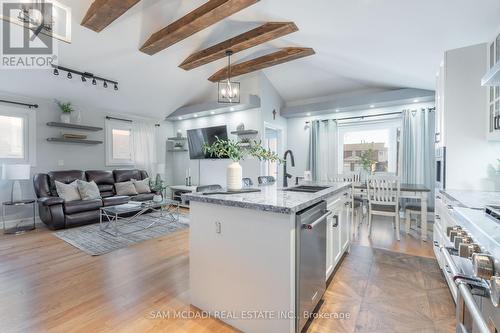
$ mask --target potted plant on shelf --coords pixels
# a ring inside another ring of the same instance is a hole
[[[281,163],[282,161],[277,154],[266,149],[261,144],[261,142],[253,141],[243,143],[239,141],[229,140],[222,140],[218,138],[212,145],[206,144],[204,146],[205,153],[216,158],[228,158],[233,161],[227,168],[227,189],[230,191],[237,191],[242,189],[242,169],[240,162],[248,156],[255,157],[262,161],[269,161]]]
[[[61,112],[62,112],[60,116],[60,121],[64,123],[70,123],[71,121],[71,114],[74,110],[70,102],[64,103],[60,101],[56,100],[56,102],[59,107]]]
[[[154,181],[152,179],[150,182],[150,187],[151,191],[155,193],[153,200],[155,202],[161,202],[163,199],[162,193],[166,188],[164,181],[162,180],[160,175],[158,173]]]

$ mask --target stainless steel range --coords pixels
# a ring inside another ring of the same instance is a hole
[[[457,333],[487,333],[500,331],[500,311],[498,307],[500,302],[500,265],[498,259],[489,253],[465,227],[458,225],[446,228],[446,237],[441,239],[441,243],[435,241],[435,246],[440,249],[442,269],[456,303]]]

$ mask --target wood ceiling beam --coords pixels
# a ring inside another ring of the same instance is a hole
[[[247,7],[256,3],[261,0],[209,0],[208,2],[189,13],[183,17],[157,32],[152,35],[139,50],[150,55],[157,53],[182,40],[198,32]]]
[[[298,31],[298,29],[294,22],[268,22],[256,28],[246,32],[191,55],[178,66],[184,69],[189,70],[223,58],[226,56],[225,51],[230,50],[235,53],[245,50],[283,36],[294,32]]]
[[[119,17],[140,1],[141,0],[95,0],[90,7],[87,12],[81,23],[81,25],[90,29],[96,32],[100,32],[114,21]]]
[[[273,53],[263,56],[231,66],[231,76],[234,77],[252,72],[287,62],[308,56],[315,54],[315,52],[312,48],[292,47],[287,47]],[[228,71],[226,67],[213,74],[209,79],[209,81],[215,82],[227,79]]]

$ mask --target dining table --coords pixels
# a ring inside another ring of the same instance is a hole
[[[416,199],[420,201],[421,211],[421,237],[423,241],[427,241],[427,217],[428,203],[427,205],[428,196],[431,191],[432,190],[425,186],[426,185],[416,184],[400,183],[400,198],[409,199]],[[353,195],[364,199],[368,199],[368,195],[367,186],[366,182],[353,183]]]

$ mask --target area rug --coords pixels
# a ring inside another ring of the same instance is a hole
[[[184,229],[189,228],[189,219],[187,215],[180,214],[178,222],[171,222],[164,217],[160,218],[158,213],[152,213],[138,217],[132,222],[127,222],[123,220],[118,223],[119,234],[115,236],[100,230],[99,223],[68,229],[57,231],[52,234],[86,253],[93,256],[98,256],[151,239],[156,238]],[[150,228],[144,229],[154,221],[159,222]]]

